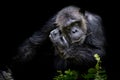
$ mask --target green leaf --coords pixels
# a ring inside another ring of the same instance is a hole
[[[94,68],[89,68],[88,71],[88,73],[94,73],[92,74],[96,73],[96,69]]]
[[[95,74],[85,74],[87,75],[82,75],[83,78],[89,80],[87,79],[95,78]]]

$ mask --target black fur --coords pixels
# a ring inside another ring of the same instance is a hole
[[[66,53],[70,55],[68,59],[61,58],[58,54],[58,52],[55,48],[55,52],[53,52],[54,47],[50,41],[49,36],[50,31],[56,28],[58,26],[54,25],[54,24],[56,17],[55,15],[51,20],[49,20],[43,28],[38,31],[37,31],[29,38],[19,47],[18,52],[19,53],[15,59],[20,61],[22,62],[26,62],[36,58],[36,54],[38,59],[43,60],[39,62],[42,62],[41,67],[44,64],[48,64],[47,63],[46,59],[47,60],[49,61],[51,58],[51,64],[48,62],[50,65],[54,66],[51,71],[55,69],[56,70],[60,69],[61,70],[70,69],[68,68],[79,70],[82,72],[83,71],[90,67],[93,67],[96,63],[96,61],[93,56],[96,53],[100,55],[101,59],[104,58],[105,52],[104,48],[105,40],[104,32],[100,16],[87,12],[86,11],[84,15],[87,22],[87,29],[88,27],[87,33],[88,35],[85,40],[84,44],[80,45],[76,44],[74,44],[68,49],[67,49]],[[49,65],[47,68],[45,67],[42,69],[50,69]],[[40,59],[41,57],[43,59]],[[40,64],[38,63],[37,63],[38,65]],[[39,58],[38,55],[40,56]],[[53,65],[52,64],[53,61]],[[39,53],[38,52],[39,50]]]

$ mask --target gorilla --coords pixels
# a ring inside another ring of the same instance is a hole
[[[96,62],[96,61],[94,58],[94,54],[98,54],[103,61],[105,54],[105,37],[102,22],[102,20],[100,16],[96,14],[86,11],[83,13],[79,7],[73,6],[68,6],[66,7],[62,9],[45,24],[40,30],[35,32],[33,35],[26,39],[23,43],[18,49],[18,53],[16,57],[13,59],[22,63],[28,63],[34,59],[37,61],[36,64],[39,64],[46,73],[44,74],[43,72],[43,75],[51,75],[53,74],[46,70],[50,70],[49,69],[54,72],[55,72],[58,70],[62,70],[71,69],[76,70],[81,72],[85,72],[88,68],[95,66]],[[53,65],[51,66],[49,68],[49,65]],[[37,65],[32,65],[35,66],[39,66]]]

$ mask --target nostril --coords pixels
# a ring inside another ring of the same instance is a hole
[[[75,33],[75,31],[72,31],[72,33]]]
[[[75,32],[78,32],[78,30],[75,30]]]

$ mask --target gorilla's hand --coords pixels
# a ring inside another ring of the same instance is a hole
[[[67,41],[64,36],[61,35],[63,34],[61,34],[59,29],[57,28],[51,31],[49,36],[54,45],[58,47],[59,48],[63,49],[68,48],[69,45]]]

